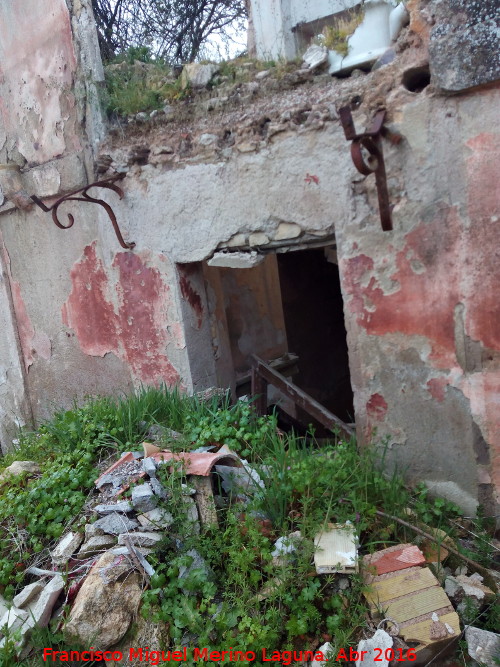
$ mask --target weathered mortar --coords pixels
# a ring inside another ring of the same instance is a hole
[[[494,178],[500,150],[496,116],[500,94],[497,85],[448,98],[431,85],[420,93],[409,92],[400,84],[404,70],[425,65],[433,3],[422,13],[416,0],[411,0],[412,22],[399,41],[397,61],[375,72],[339,81],[295,73],[280,80],[266,79],[209,93],[193,103],[183,105],[171,121],[159,116],[149,123],[115,128],[101,147],[100,176],[127,169],[124,201],[109,197],[125,236],[137,244],[132,254],[121,251],[105,214],[79,205],[75,227],[66,232],[56,229],[42,212],[8,213],[1,218],[2,232],[10,257],[11,279],[28,320],[18,315],[22,357],[28,369],[24,385],[19,367],[5,384],[18,398],[29,390],[36,418],[48,414],[51,402],[66,403],[76,393],[121,390],[131,382],[182,381],[188,389],[231,380],[230,341],[213,328],[214,286],[207,289],[200,263],[222,249],[259,250],[337,243],[359,439],[367,443],[375,427],[379,437],[389,437],[388,461],[406,466],[412,479],[424,479],[473,510],[478,499],[494,508],[493,488],[500,489],[500,451],[498,405],[500,390],[497,288],[499,277],[498,195]],[[336,111],[343,103],[354,103],[357,126],[361,129],[380,105],[387,106],[389,127],[404,138],[398,146],[383,142],[395,231],[381,232],[373,177],[362,177],[355,171]]]

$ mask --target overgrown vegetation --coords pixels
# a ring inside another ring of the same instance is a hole
[[[354,442],[335,441],[319,447],[312,432],[305,438],[278,431],[275,416],[257,418],[250,404],[241,401],[232,407],[226,397],[204,401],[173,390],[146,388],[121,399],[97,398],[66,412],[58,412],[34,433],[21,435],[19,449],[5,458],[4,463],[25,459],[39,461],[42,472],[30,479],[23,475],[0,485],[0,520],[3,528],[0,543],[0,583],[4,597],[10,598],[27,581],[26,568],[35,564],[43,567],[54,541],[69,527],[78,528],[85,520],[81,513],[88,495],[93,490],[99,462],[113,460],[122,451],[138,449],[152,423],[180,432],[181,439],[173,439],[165,429],[163,446],[188,451],[207,444],[224,443],[251,463],[265,484],[252,489],[247,503],[226,501],[218,510],[219,525],[195,535],[185,517],[185,475],[181,465],[172,474],[165,465],[160,470],[169,493],[166,507],[175,518],[151,561],[156,571],[144,596],[143,615],[168,625],[172,648],[184,643],[220,650],[223,646],[259,654],[262,648],[285,650],[313,650],[325,641],[331,641],[337,650],[356,643],[367,621],[361,576],[349,575],[347,584],[334,575],[317,576],[313,564],[313,536],[329,523],[352,522],[357,532],[361,555],[404,541],[419,542],[410,530],[377,514],[377,509],[393,516],[410,518],[415,523],[438,528],[455,538],[465,524],[458,509],[443,499],[430,499],[424,486],[409,491],[398,471],[388,477],[382,473],[384,445],[358,452]],[[486,519],[480,519],[471,531],[476,534],[473,558],[491,566]],[[288,558],[272,558],[275,539],[300,530],[295,552]],[[51,635],[36,633],[33,641],[56,647],[62,639],[55,626]],[[499,619],[500,611],[494,607],[479,622],[490,630]],[[13,644],[8,642],[0,657],[0,667],[12,664]]]
[[[321,34],[316,39],[317,43],[344,56],[348,54],[349,47],[348,42],[349,37],[354,33],[356,29],[361,23],[364,17],[364,12],[357,8],[344,12],[341,17],[335,19],[332,25],[325,26]]]

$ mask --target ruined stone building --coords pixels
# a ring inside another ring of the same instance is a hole
[[[0,310],[0,439],[3,452],[9,448],[19,426],[37,424],[55,409],[90,394],[123,392],[142,383],[179,384],[188,393],[216,385],[244,391],[253,353],[268,361],[292,352],[300,359],[296,383],[347,422],[355,422],[359,443],[388,442],[387,460],[473,512],[479,502],[497,515],[500,490],[500,87],[497,0],[407,0],[409,22],[376,65],[330,75],[328,71],[276,66],[269,75],[252,73],[243,81],[224,81],[153,117],[106,126],[99,101],[104,74],[89,0],[2,0],[0,7]],[[302,8],[321,6],[320,16],[292,16],[293,2],[252,2],[253,44],[260,58],[299,55],[321,16],[338,12],[337,0],[301,3]],[[382,145],[392,230],[382,230],[375,174],[357,172],[338,110],[350,107],[357,132],[363,132],[381,108],[386,109]],[[91,189],[88,195],[108,202],[124,239],[122,247],[106,209],[97,203],[70,201],[58,208],[59,223],[72,228],[60,229],[48,213],[28,199],[33,195],[50,208],[60,197],[118,173],[124,196],[110,189]]]

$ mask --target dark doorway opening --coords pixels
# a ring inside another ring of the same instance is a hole
[[[350,376],[345,324],[338,266],[335,262],[335,250],[313,249],[279,254],[277,258],[284,317],[289,351],[299,355],[299,373],[292,378],[296,384],[346,423],[354,423],[353,395]]]

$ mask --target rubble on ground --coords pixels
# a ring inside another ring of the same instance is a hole
[[[29,653],[29,636],[35,624],[44,628],[68,603],[72,606],[64,631],[66,640],[105,649],[123,645],[130,629],[137,622],[142,593],[156,571],[148,558],[163,541],[173,523],[172,490],[165,481],[181,465],[182,477],[178,479],[176,512],[181,508],[184,523],[191,535],[200,535],[202,531],[219,529],[218,508],[240,502],[243,510],[239,516],[242,524],[251,516],[262,535],[273,542],[272,563],[279,573],[267,580],[254,598],[255,603],[268,599],[282,590],[286,570],[309,546],[314,562],[313,576],[331,579],[331,592],[344,597],[351,587],[350,577],[360,570],[367,586],[366,595],[373,632],[360,641],[354,658],[356,665],[389,664],[390,659],[374,661],[378,650],[414,650],[415,666],[444,653],[461,635],[461,605],[480,613],[497,595],[478,572],[467,574],[467,568],[445,569],[443,587],[426,564],[435,562],[432,548],[427,556],[414,543],[398,544],[360,558],[357,532],[352,524],[326,524],[314,540],[314,547],[298,530],[282,535],[276,534],[268,517],[258,512],[244,510],[250,498],[266,487],[257,469],[225,446],[213,445],[191,452],[174,452],[145,441],[142,452],[127,452],[100,474],[95,483],[96,492],[89,505],[90,515],[83,527],[66,532],[50,552],[52,570],[33,566],[28,571],[34,580],[17,593],[10,606],[0,597],[0,649],[5,643],[7,634],[16,633],[17,651],[22,655]],[[471,657],[487,665],[492,665],[500,636],[469,626],[465,633]],[[214,572],[196,548],[183,548],[182,541],[174,539],[177,551],[191,561],[179,568],[179,583],[197,569],[207,581],[214,581]],[[328,641],[319,650],[325,655],[333,646]],[[194,593],[180,584],[183,594],[190,597]],[[33,475],[37,467],[31,464],[24,470]],[[387,631],[381,628],[388,621]]]

